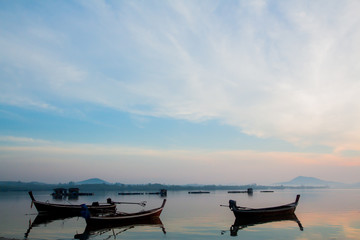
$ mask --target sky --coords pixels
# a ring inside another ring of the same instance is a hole
[[[277,1],[200,1],[194,0],[172,1],[80,1],[40,1],[0,0],[0,181],[35,181],[55,183],[83,180],[96,177],[112,182],[131,184],[153,183],[172,184],[268,184],[290,180],[298,176],[309,176],[331,181],[350,183],[360,182],[360,14],[360,0]]]

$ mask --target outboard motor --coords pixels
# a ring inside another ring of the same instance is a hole
[[[234,200],[229,200],[229,208],[232,210],[237,208],[236,203],[236,201]]]
[[[86,219],[86,220],[90,218],[90,212],[87,206],[85,205],[87,204],[82,204],[81,207],[82,208],[81,211],[81,216]]]
[[[107,203],[109,204],[113,204],[112,200],[110,199],[112,198],[107,198]]]

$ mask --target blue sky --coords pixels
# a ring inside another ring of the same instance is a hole
[[[360,158],[360,64],[360,22],[358,1],[18,1],[0,1],[0,180],[67,182],[99,177],[111,182],[138,183],[156,182],[172,184],[200,183],[211,184],[226,184],[269,183],[289,180],[299,175],[312,176],[334,181],[359,182]]]

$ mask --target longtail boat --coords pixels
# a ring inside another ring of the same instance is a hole
[[[119,212],[115,213],[103,214],[92,215],[87,206],[86,205],[82,205],[83,208],[82,215],[85,219],[87,224],[87,226],[91,227],[92,226],[108,226],[117,225],[122,223],[137,222],[142,221],[147,219],[158,218],[160,215],[165,205],[166,201],[166,199],[164,199],[162,205],[158,208],[153,209],[134,213],[127,213]]]
[[[81,213],[82,205],[63,204],[59,204],[47,202],[43,202],[35,200],[32,191],[28,192],[32,201],[31,206],[34,205],[39,213],[46,214],[54,214],[62,216],[81,216]],[[96,213],[111,212],[115,212],[116,210],[116,203],[111,201],[111,199],[108,199],[107,203],[102,203],[94,202],[90,205],[86,205],[89,211],[94,214]]]
[[[253,219],[259,219],[274,216],[279,216],[283,215],[294,214],[296,208],[298,204],[301,195],[297,195],[296,198],[295,202],[284,205],[272,207],[262,208],[255,208],[241,207],[236,205],[236,201],[232,200],[229,200],[229,206],[228,206],[230,209],[234,214],[236,218]]]

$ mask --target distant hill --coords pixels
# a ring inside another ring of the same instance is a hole
[[[294,186],[320,186],[337,187],[345,185],[345,184],[338,182],[328,181],[322,180],[318,178],[301,176],[299,176],[287,182],[281,182],[273,184],[275,185]]]
[[[31,191],[35,189],[38,190],[48,190],[53,189],[55,185],[51,184],[47,184],[39,182],[31,182],[11,181],[0,181],[0,192],[7,191]]]
[[[350,185],[355,188],[360,188],[360,182],[357,183]]]
[[[104,180],[97,178],[92,178],[90,179],[78,182],[75,183],[79,185],[94,184],[112,184]]]
[[[0,181],[0,192],[13,191],[52,191],[56,188],[72,188],[76,187],[80,189],[81,192],[106,191],[158,191],[161,189],[166,189],[172,191],[197,190],[245,190],[252,187],[254,190],[258,190],[295,188],[299,189],[318,188],[360,188],[360,182],[352,184],[347,184],[336,182],[322,180],[317,178],[300,176],[287,182],[281,182],[270,185],[269,186],[253,184],[241,185],[203,185],[199,184],[177,185],[168,185],[156,183],[140,184],[134,184],[110,183],[98,178],[93,178],[79,182],[75,182],[52,184],[37,182],[6,181]]]

